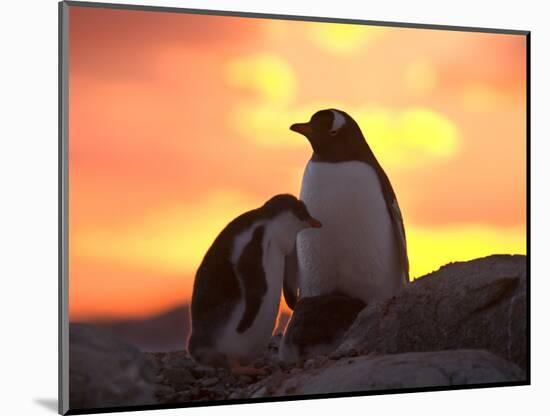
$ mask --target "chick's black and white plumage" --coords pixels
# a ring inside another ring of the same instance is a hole
[[[229,223],[217,237],[204,257],[195,277],[191,306],[191,319],[192,329],[187,349],[195,360],[204,364],[214,366],[232,367],[234,363],[247,364],[259,355],[267,345],[272,334],[279,307],[286,255],[294,249],[297,234],[305,228],[320,227],[320,223],[311,217],[304,203],[290,195],[277,195],[260,207],[241,215]]]
[[[309,297],[328,294],[336,291],[366,302],[370,300],[391,297],[409,280],[409,269],[404,224],[396,197],[390,181],[365,140],[357,123],[347,114],[340,110],[330,109],[316,112],[308,123],[293,124],[290,129],[305,136],[312,146],[313,154],[305,169],[300,196],[314,216],[323,222],[323,228],[317,235],[306,231],[298,235],[296,251],[289,255],[285,279],[285,298],[290,308],[296,303],[298,287],[301,296]]]

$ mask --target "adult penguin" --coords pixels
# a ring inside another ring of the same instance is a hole
[[[293,124],[290,129],[305,136],[312,146],[313,154],[305,169],[300,196],[313,216],[323,222],[323,228],[314,233],[307,230],[298,235],[296,249],[287,258],[283,292],[287,303],[292,309],[296,303],[298,287],[300,297],[311,297],[336,292],[361,300],[366,303],[373,299],[384,299],[393,296],[409,280],[409,269],[403,220],[395,194],[389,179],[374,155],[355,120],[343,111],[332,109],[317,111],[308,122]]]

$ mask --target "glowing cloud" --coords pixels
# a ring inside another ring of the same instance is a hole
[[[384,163],[393,165],[397,168],[402,167],[411,168],[427,163],[434,159],[449,158],[457,151],[459,145],[458,138],[458,129],[448,118],[432,110],[421,108],[413,108],[400,112],[384,109],[365,110],[352,113],[362,130],[373,151]]]
[[[276,55],[265,53],[247,57],[234,59],[227,64],[225,70],[225,78],[229,86],[249,89],[253,91],[258,92],[263,99],[276,103],[289,103],[294,97],[296,89],[296,80],[291,67],[286,61]]]
[[[464,107],[468,110],[474,112],[488,112],[496,109],[507,101],[508,97],[493,88],[483,84],[471,84],[466,86],[465,86],[460,95],[461,101]]]
[[[418,95],[424,95],[429,93],[436,87],[438,79],[436,70],[434,66],[428,62],[423,60],[412,61],[405,69],[404,74],[404,82],[411,92]]]
[[[263,101],[252,104],[244,103],[234,108],[230,116],[230,123],[240,135],[257,145],[276,148],[297,148],[304,147],[306,141],[296,136],[296,134],[289,131],[290,125],[300,121],[307,121],[315,111],[324,108],[330,108],[325,104],[312,104],[298,108],[291,108],[286,106],[274,105]]]
[[[347,54],[352,53],[361,47],[379,37],[382,33],[384,29],[377,27],[348,24],[334,23],[324,23],[320,24],[316,23],[309,27],[308,35],[311,41],[320,49],[336,54]]]

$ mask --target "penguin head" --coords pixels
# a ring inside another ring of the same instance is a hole
[[[289,194],[279,194],[267,201],[262,208],[266,211],[267,216],[275,218],[283,214],[288,214],[295,222],[299,223],[299,229],[312,228],[319,228],[323,225],[319,221],[311,216],[304,202]]]
[[[294,246],[296,235],[301,231],[308,228],[320,228],[322,225],[320,221],[311,216],[304,202],[289,194],[281,194],[275,196],[269,200],[260,208],[264,213],[266,219],[273,221],[273,231],[275,240],[279,242],[282,249],[288,254]]]
[[[340,160],[353,159],[361,154],[368,147],[360,129],[356,122],[346,113],[340,110],[334,109],[327,109],[316,112],[307,123],[296,123],[290,126],[290,130],[294,131],[303,135],[307,138],[311,145],[316,156],[322,159],[333,160]]]

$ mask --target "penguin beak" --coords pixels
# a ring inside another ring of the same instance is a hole
[[[313,131],[309,123],[295,123],[290,126],[290,130],[294,131],[308,137]]]
[[[312,217],[311,216],[308,220],[308,222],[312,228],[320,228],[322,227],[322,223],[318,220]]]

